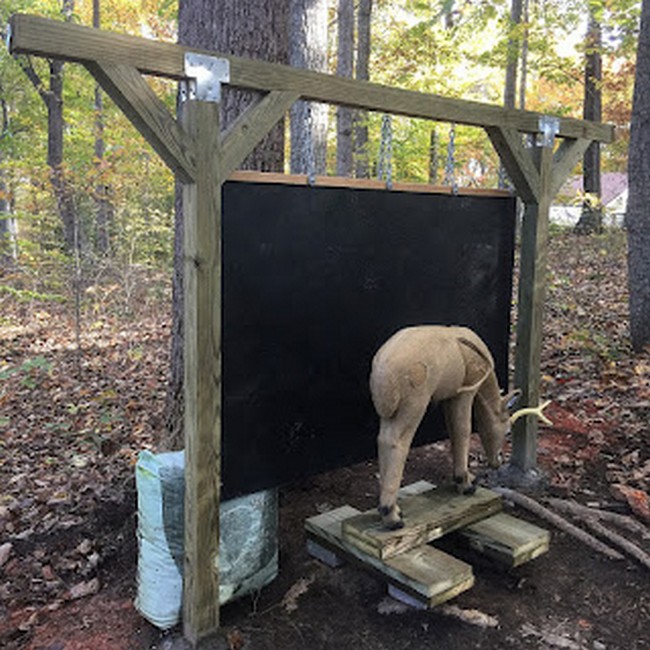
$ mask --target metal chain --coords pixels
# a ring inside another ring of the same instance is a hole
[[[385,180],[387,189],[392,189],[392,124],[392,115],[384,114],[382,118],[380,147],[379,151],[378,170],[378,180]]]
[[[314,143],[314,135],[312,111],[312,102],[305,102],[306,120],[306,136],[304,139],[304,146],[303,157],[306,167],[307,179],[309,186],[314,186],[316,182],[316,169]]]
[[[455,173],[455,124],[451,124],[449,134],[449,138],[447,150],[447,158],[445,168],[445,184],[450,185],[453,194],[458,194],[458,185]]]

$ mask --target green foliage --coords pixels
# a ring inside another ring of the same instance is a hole
[[[52,369],[53,364],[43,356],[37,356],[31,359],[28,359],[18,366],[4,368],[0,370],[0,381],[3,381],[14,375],[21,375],[21,381],[22,385],[28,388],[34,388],[43,376],[49,374]]]
[[[121,286],[125,305],[133,298],[135,280],[169,273],[172,261],[174,186],[172,175],[111,101],[103,95],[103,157],[94,155],[98,129],[94,81],[81,65],[64,65],[64,176],[74,207],[80,246],[79,254],[64,249],[62,224],[47,165],[47,110],[43,101],[19,64],[0,48],[0,99],[8,118],[7,130],[0,138],[0,182],[5,184],[12,215],[18,223],[18,267],[1,279],[0,298],[46,303],[79,294],[96,309],[103,309],[110,287]],[[528,108],[580,118],[582,109],[583,42],[588,8],[603,20],[605,44],[605,117],[627,127],[634,69],[633,54],[640,4],[634,0],[548,0],[530,3],[529,21],[514,27],[510,17],[511,0],[490,0],[472,3],[459,0],[376,0],[373,7],[371,81],[398,87],[501,104],[509,39],[528,39]],[[450,137],[449,125],[397,117],[393,121],[393,179],[426,183],[430,179],[431,131],[437,132],[437,179],[443,181]],[[101,0],[102,28],[175,41],[176,0]],[[460,185],[496,186],[499,161],[481,128],[456,127],[453,174]],[[13,12],[27,12],[62,20],[60,0],[6,0],[0,7],[0,30]],[[603,168],[614,171],[623,168],[627,144],[625,127],[617,143],[603,150]],[[109,251],[99,248],[102,230],[97,220],[101,191],[111,205]],[[370,169],[378,163],[381,115],[368,115]],[[148,80],[171,111],[175,110],[175,82]],[[86,25],[92,24],[92,3],[76,1],[73,21]],[[35,57],[30,61],[46,89],[49,82],[49,62]],[[105,289],[89,290],[98,283],[106,283]],[[333,160],[334,146],[329,146],[329,162]]]

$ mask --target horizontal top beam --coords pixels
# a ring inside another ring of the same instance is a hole
[[[11,34],[9,46],[11,52],[37,55],[82,63],[102,62],[132,66],[147,74],[178,79],[185,79],[184,54],[191,51],[228,59],[230,63],[230,85],[238,87],[264,91],[281,90],[298,92],[305,99],[401,115],[482,127],[509,127],[528,134],[540,132],[539,122],[541,113],[503,108],[492,104],[450,98],[401,89],[275,64],[185,47],[180,45],[109,32],[29,15],[15,14],[10,21]],[[559,137],[581,138],[607,143],[614,141],[614,126],[569,118],[560,118]]]

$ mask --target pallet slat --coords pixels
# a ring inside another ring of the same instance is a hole
[[[378,513],[374,510],[358,514],[346,520],[342,526],[343,537],[347,543],[376,558],[386,560],[439,538],[448,533],[485,518],[501,510],[502,506],[501,497],[492,491],[479,487],[474,495],[458,495],[453,485],[429,490],[418,494],[402,496],[399,500],[406,526],[393,532],[384,530]]]
[[[460,530],[456,534],[462,539],[474,550],[508,567],[516,567],[537,557],[548,551],[550,542],[550,535],[549,531],[505,513],[500,513],[470,525]]]

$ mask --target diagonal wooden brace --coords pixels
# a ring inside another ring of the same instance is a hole
[[[196,171],[195,166],[195,145],[193,141],[176,121],[162,101],[156,95],[136,68],[130,66],[99,61],[86,64],[86,67],[102,87],[129,119],[136,128],[151,145],[171,170],[176,173],[183,183],[194,183]]]

